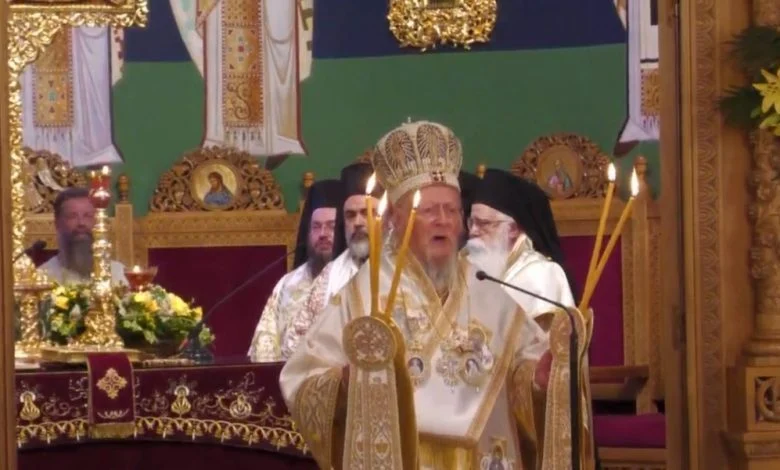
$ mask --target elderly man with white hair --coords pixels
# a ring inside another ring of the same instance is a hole
[[[450,129],[436,122],[407,122],[380,138],[372,157],[378,180],[387,190],[389,205],[384,219],[392,234],[379,252],[374,276],[366,262],[318,316],[280,374],[280,386],[289,410],[320,468],[436,469],[462,469],[487,468],[498,455],[502,468],[533,468],[535,456],[519,444],[518,429],[527,429],[528,422],[517,419],[530,406],[531,382],[518,380],[518,355],[525,346],[521,333],[527,318],[521,307],[498,285],[477,280],[476,269],[459,251],[463,228],[463,210],[458,178],[462,160],[462,144]],[[571,414],[567,404],[570,388],[566,347],[558,348],[542,383],[535,384],[553,398],[545,415],[544,449],[537,450],[543,469],[556,470],[572,469]],[[388,305],[404,235],[412,221],[405,268],[399,271],[397,299]],[[554,319],[555,340],[568,344],[569,319],[563,313]],[[584,330],[584,319],[575,309],[573,316],[578,332]]]
[[[571,307],[575,306],[573,283],[563,266],[564,262],[559,239],[548,198],[545,192],[535,184],[498,169],[488,169],[476,188],[468,224],[470,238],[465,248],[471,262],[493,276],[546,298]],[[538,360],[548,348],[548,334],[545,327],[550,325],[542,317],[551,310],[550,303],[506,287],[507,292],[521,306],[530,320],[524,333],[532,343],[523,352],[526,357]]]

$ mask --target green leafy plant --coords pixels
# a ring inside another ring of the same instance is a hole
[[[728,124],[750,130],[761,128],[780,135],[780,30],[774,27],[752,26],[742,31],[730,42],[732,55],[751,83],[742,86],[730,88],[719,104]]]

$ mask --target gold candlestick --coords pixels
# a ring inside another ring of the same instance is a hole
[[[580,306],[580,311],[586,311],[600,277],[613,250],[626,222],[631,214],[633,204],[639,191],[639,181],[636,172],[633,170],[631,180],[631,195],[623,211],[616,227],[612,233],[604,253],[599,262],[595,272],[593,273],[592,280],[586,287]]]
[[[588,291],[595,271],[597,266],[607,219],[611,205],[611,201],[614,193],[616,175],[616,171],[613,162],[608,165],[608,178],[609,182],[606,196],[599,223],[598,229],[586,279],[586,283],[584,291]]]
[[[112,286],[111,265],[112,245],[110,239],[109,217],[107,211],[111,197],[108,185],[110,178],[110,172],[108,167],[104,166],[100,176],[100,181],[96,188],[90,192],[90,199],[96,210],[96,223],[93,229],[93,270],[91,282],[91,288],[92,296],[90,308],[85,316],[86,331],[73,341],[76,346],[82,346],[108,348],[121,348],[125,345],[116,332],[116,320]]]
[[[391,318],[394,307],[394,304],[400,282],[400,278],[406,263],[408,249],[414,225],[416,214],[416,210],[419,205],[421,198],[421,192],[417,190],[414,196],[412,209],[411,209],[401,246],[399,250],[390,290],[385,308],[385,314]]]
[[[33,264],[29,261],[20,271],[20,276],[13,288],[19,303],[20,338],[15,345],[15,356],[16,360],[35,361],[40,357],[41,348],[48,344],[42,337],[40,322],[40,303],[45,293],[50,291],[53,286],[48,280],[44,273],[36,270]]]

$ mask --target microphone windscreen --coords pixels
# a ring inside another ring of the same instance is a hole
[[[485,280],[487,276],[485,272],[481,270],[476,272],[476,278],[479,280]]]

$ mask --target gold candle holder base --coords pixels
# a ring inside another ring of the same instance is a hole
[[[66,346],[49,346],[41,348],[40,353],[40,361],[45,362],[71,364],[83,364],[87,362],[87,358],[90,354],[101,353],[121,353],[127,355],[130,361],[134,363],[138,363],[148,359],[148,355],[138,350],[123,348],[96,346],[80,346],[68,345]]]

